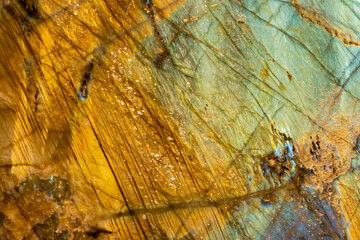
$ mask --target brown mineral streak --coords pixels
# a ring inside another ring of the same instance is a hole
[[[333,36],[339,39],[343,44],[347,45],[356,46],[356,47],[360,46],[360,42],[355,40],[350,37],[345,35],[341,30],[337,28],[332,26],[315,11],[310,9],[305,8],[299,4],[298,0],[292,0],[291,3],[299,14],[302,17],[310,22],[318,25]]]

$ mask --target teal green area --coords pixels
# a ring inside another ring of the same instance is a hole
[[[244,188],[250,193],[284,186],[273,203],[257,198],[243,202],[234,208],[225,230],[234,239],[345,239],[348,233],[347,224],[342,213],[334,210],[333,199],[305,184],[306,178],[312,175],[311,170],[302,169],[297,163],[302,161],[301,156],[290,156],[285,150],[290,143],[296,146],[299,140],[313,136],[319,131],[334,132],[343,127],[350,131],[348,143],[355,146],[357,141],[353,127],[359,122],[360,74],[360,47],[345,45],[342,38],[346,37],[354,42],[360,41],[360,3],[356,1],[319,0],[297,1],[264,0],[238,1],[207,1],[188,1],[167,19],[161,22],[160,27],[169,51],[169,56],[160,69],[154,68],[153,76],[159,87],[158,95],[163,105],[174,110],[173,115],[178,121],[184,133],[184,139],[189,133],[209,148],[198,146],[207,161],[221,159],[230,165],[234,160],[245,183],[238,188]],[[286,177],[265,166],[261,156],[268,154],[278,155],[280,150],[283,154],[276,159],[292,161]],[[157,50],[154,38],[148,38],[144,44],[150,55]],[[271,128],[272,123],[282,133],[292,139],[285,141],[275,136]],[[338,194],[336,182],[327,186],[329,191]],[[358,167],[360,161],[358,157],[352,159],[351,169]],[[357,173],[353,172],[346,177],[354,179]],[[334,28],[343,35],[336,36]],[[300,13],[296,6],[300,6],[304,14]],[[339,117],[347,120],[340,123]],[[310,22],[310,15],[316,20]]]

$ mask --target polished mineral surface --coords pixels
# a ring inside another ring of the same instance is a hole
[[[355,0],[52,0],[0,0],[0,239],[301,239],[360,239],[360,169],[360,70],[360,2]]]

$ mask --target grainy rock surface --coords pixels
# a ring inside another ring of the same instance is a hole
[[[359,201],[360,129],[359,106],[360,3],[354,0],[296,0],[286,1],[264,0],[70,0],[2,0],[0,7],[0,239],[277,239],[360,239]]]

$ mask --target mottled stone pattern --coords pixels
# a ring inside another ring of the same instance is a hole
[[[360,72],[360,2],[356,0],[109,0],[0,0],[0,239],[268,239],[360,239],[359,181],[360,151]]]

